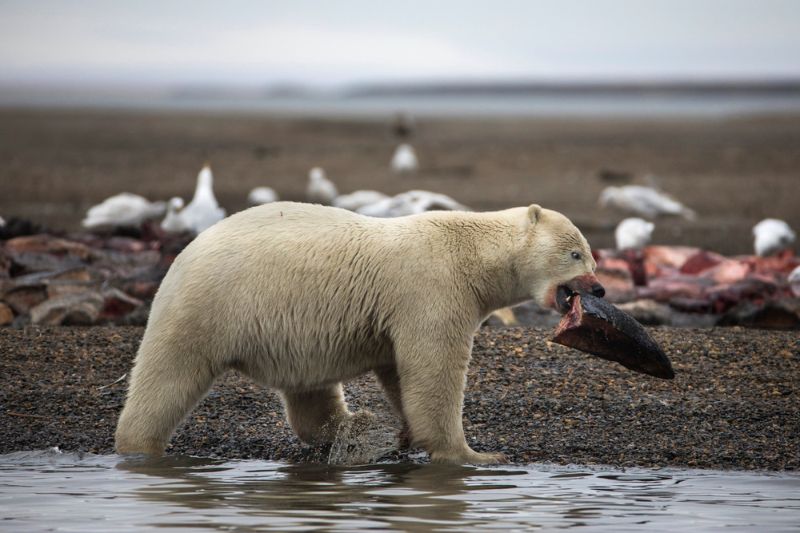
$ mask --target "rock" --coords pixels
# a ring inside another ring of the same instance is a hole
[[[116,288],[109,288],[104,290],[102,294],[103,302],[100,318],[107,319],[117,319],[130,313],[143,305],[142,301],[132,297]]]
[[[620,304],[617,307],[622,311],[630,315],[639,322],[645,325],[666,325],[671,324],[673,312],[668,305],[648,299],[644,299]]]
[[[103,307],[104,299],[102,295],[96,291],[88,290],[83,292],[59,296],[45,301],[30,310],[30,315],[32,323],[40,325],[89,325],[96,322]]]
[[[0,246],[0,279],[6,279],[10,277],[10,273],[12,264],[11,256],[5,251],[4,247]]]
[[[81,259],[70,255],[62,256],[41,252],[8,252],[15,267],[25,273],[45,272],[63,270],[80,266],[83,264]]]
[[[673,308],[682,312],[687,313],[702,314],[714,312],[714,306],[712,301],[707,298],[675,295],[669,299],[669,305]]]
[[[97,288],[97,283],[90,281],[57,280],[56,280],[51,280],[47,285],[46,289],[48,298],[53,298],[68,294],[74,294]]]
[[[81,287],[80,283],[74,282],[62,284],[52,284],[61,287],[63,291],[56,290],[54,296],[29,309],[32,323],[43,325],[90,325],[106,319],[113,320],[124,316],[143,305],[142,301],[132,297],[115,288],[108,288],[100,291],[92,287]]]
[[[65,281],[74,282],[89,282],[95,280],[95,277],[92,271],[88,267],[82,266],[57,272],[48,278],[51,282],[60,281],[67,282]]]
[[[29,313],[31,309],[39,305],[47,299],[47,292],[45,286],[41,285],[39,286],[30,286],[13,289],[5,293],[3,297],[4,302],[12,308],[17,314],[22,315]]]
[[[763,329],[800,329],[800,301],[796,298],[785,298],[779,300],[769,301],[761,304],[751,301],[743,301],[731,309],[721,317],[719,325],[731,326],[735,325]]]
[[[76,242],[51,236],[47,234],[39,234],[22,237],[17,237],[6,241],[5,246],[7,251],[18,254],[23,253],[45,253],[58,256],[69,255],[76,257],[82,260],[87,260],[90,254],[90,250],[86,245]]]
[[[14,313],[10,307],[4,303],[0,302],[0,326],[4,326],[12,323],[14,319]]]
[[[120,252],[115,250],[98,250],[92,250],[92,264],[94,268],[106,272],[107,277],[112,279],[117,278],[131,278],[143,275],[158,265],[162,258],[160,252],[153,250],[147,250],[135,253]]]
[[[22,237],[16,237],[5,242],[5,251],[15,265],[25,272],[57,271],[81,265],[90,258],[90,248],[83,243],[55,237],[47,234],[40,234]]]
[[[37,272],[17,277],[7,280],[0,280],[0,293],[4,294],[13,290],[24,288],[28,288],[45,287],[49,284],[55,282],[88,282],[94,280],[96,277],[88,267],[83,266],[79,266],[58,271],[51,271]]]

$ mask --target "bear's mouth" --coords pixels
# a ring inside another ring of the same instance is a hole
[[[578,293],[574,291],[565,285],[558,285],[556,290],[555,301],[557,311],[562,314],[566,314],[571,310],[573,297]]]
[[[605,290],[593,274],[586,274],[588,275],[579,276],[556,286],[555,294],[553,299],[554,306],[557,311],[562,314],[569,313],[575,302],[574,296],[580,294],[590,294],[601,299],[605,294]]]

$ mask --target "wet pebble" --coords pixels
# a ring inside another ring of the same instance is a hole
[[[504,451],[514,463],[536,462],[750,469],[797,470],[800,464],[800,339],[794,332],[771,332],[736,328],[707,330],[656,328],[650,331],[671,358],[677,375],[672,382],[630,372],[618,365],[548,342],[551,330],[522,328],[483,328],[476,337],[464,404],[464,427],[469,444],[478,451]],[[2,329],[0,342],[0,453],[51,447],[99,453],[112,453],[115,422],[124,401],[128,373],[144,329],[137,327],[48,328],[30,326],[19,330]],[[206,456],[324,462],[330,455],[330,447],[305,447],[291,432],[276,394],[232,372],[218,382],[209,395],[176,431],[167,452]],[[345,386],[351,410],[370,409],[387,434],[400,427],[373,378],[366,376]],[[381,461],[425,460],[423,455],[407,450],[384,450]]]

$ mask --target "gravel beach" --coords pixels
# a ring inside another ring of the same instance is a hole
[[[247,192],[254,186],[273,186],[284,200],[302,200],[309,167],[322,165],[343,192],[371,188],[391,194],[415,188],[442,192],[479,211],[536,203],[561,211],[575,221],[594,248],[610,247],[620,214],[600,210],[596,199],[604,187],[654,174],[656,183],[698,212],[698,221],[659,220],[653,243],[697,246],[729,255],[752,252],[752,224],[765,217],[783,218],[796,229],[800,226],[797,197],[800,162],[800,116],[639,119],[419,119],[412,142],[420,158],[420,172],[405,177],[390,173],[388,162],[397,143],[386,119],[307,119],[263,115],[95,110],[3,110],[0,118],[0,217],[24,217],[59,231],[76,230],[87,207],[123,190],[163,201],[174,195],[190,198],[200,166],[209,159],[214,167],[216,195],[230,214],[246,207]],[[501,450],[515,463],[537,462],[748,469],[797,470],[800,466],[800,339],[796,332],[731,329],[653,329],[653,334],[674,362],[676,380],[661,381],[546,341],[552,330],[487,328],[478,333],[466,392],[464,418],[467,440],[477,450]],[[55,447],[111,454],[115,424],[124,400],[126,381],[143,329],[137,327],[0,328],[0,453]],[[219,382],[177,431],[167,453],[242,458],[328,461],[336,450],[304,447],[288,428],[277,395],[232,373]],[[346,391],[352,409],[370,409],[378,420],[359,442],[357,427],[339,446],[351,460],[421,460],[418,454],[395,450],[396,422],[371,376],[347,384]]]
[[[486,327],[477,334],[463,409],[467,439],[476,450],[503,450],[514,464],[536,462],[742,469],[797,470],[800,464],[800,340],[796,332],[772,332],[735,328],[706,330],[659,328],[650,330],[671,358],[677,375],[673,381],[664,381],[628,371],[618,365],[548,342],[552,330]],[[111,454],[116,421],[124,400],[126,378],[144,329],[133,327],[53,328],[0,329],[0,453],[57,446],[63,450]],[[290,431],[277,395],[234,373],[227,374],[178,429],[167,452],[173,454],[301,461],[326,461],[331,457],[328,448],[304,446]],[[345,386],[351,410],[369,409],[377,417],[371,434],[393,440],[398,424],[372,377],[368,375]],[[372,460],[424,460],[419,454],[363,441],[374,448]]]

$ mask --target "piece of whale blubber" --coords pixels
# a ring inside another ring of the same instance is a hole
[[[670,361],[659,345],[652,339],[640,323],[605,300],[588,294],[575,294],[572,298],[570,311],[562,318],[555,331],[553,341],[608,360],[617,362],[629,369],[663,379],[673,379],[674,373]]]

